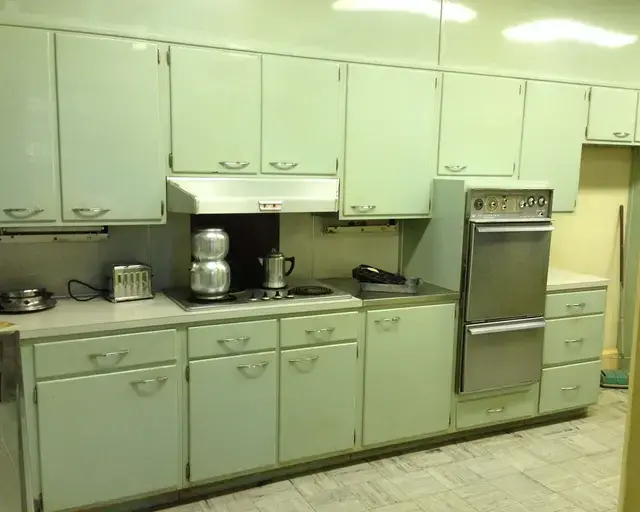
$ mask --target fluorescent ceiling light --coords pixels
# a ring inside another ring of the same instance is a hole
[[[599,27],[568,19],[549,19],[547,20],[539,20],[507,28],[503,31],[503,35],[509,39],[522,42],[537,43],[546,43],[558,41],[573,41],[605,47],[615,48],[632,44],[638,41],[639,36],[610,31]]]
[[[331,7],[335,10],[346,11],[355,11],[406,12],[414,14],[426,15],[431,18],[439,19],[441,14],[441,2],[437,0],[336,0]],[[445,21],[452,21],[464,23],[472,20],[476,17],[477,13],[473,10],[463,5],[445,1],[442,5],[442,19]]]

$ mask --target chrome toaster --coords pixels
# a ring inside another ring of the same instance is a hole
[[[152,275],[151,266],[139,263],[132,263],[130,264],[114,264],[109,266],[107,270],[107,288],[108,292],[107,299],[113,302],[120,302],[153,298],[154,296],[152,289]]]

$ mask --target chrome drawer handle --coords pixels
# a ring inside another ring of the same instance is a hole
[[[97,216],[106,213],[110,211],[110,209],[100,208],[72,208],[72,211],[79,215],[84,216]]]
[[[501,407],[499,408],[487,409],[487,413],[491,414],[503,412],[505,409],[505,407]]]
[[[565,344],[581,343],[584,342],[584,338],[579,338],[575,339],[565,340]]]
[[[376,320],[374,322],[379,324],[382,323],[388,323],[386,322],[393,323],[397,323],[400,321],[400,317],[396,316],[395,317]]]
[[[24,214],[27,216],[35,215],[44,211],[45,210],[41,208],[38,207],[34,208],[4,208],[3,210],[7,215],[16,214]]]
[[[140,385],[144,385],[148,384],[164,382],[168,380],[169,376],[162,376],[157,378],[141,380],[133,381],[130,383],[135,386]]]
[[[297,162],[270,162],[269,164],[273,167],[278,169],[281,170],[289,170],[293,169],[299,165]]]
[[[228,338],[216,340],[220,343],[224,343],[243,342],[248,341],[252,338],[249,336],[239,336],[241,337],[232,338]]]
[[[571,308],[584,308],[586,305],[585,301],[580,303],[572,304],[566,304],[566,307]]]
[[[464,170],[466,170],[467,166],[465,165],[445,165],[444,168],[452,172],[460,172]]]
[[[566,387],[562,387],[561,390],[563,391],[567,391],[576,390],[580,389],[580,385],[576,385],[574,386]]]
[[[261,361],[260,363],[252,364],[245,364],[237,365],[238,370],[249,369],[256,369],[266,367],[271,362],[267,361]]]
[[[250,165],[250,162],[244,161],[220,161],[218,164],[227,169],[234,170],[240,170],[245,168]]]
[[[377,207],[374,205],[352,205],[351,208],[358,211],[363,213],[372,211]]]
[[[319,356],[313,356],[309,357],[294,359],[289,360],[289,363],[293,364],[307,362],[313,362],[319,359]]]
[[[331,333],[335,331],[335,327],[327,327],[329,328],[313,329],[307,329],[305,332],[308,334],[319,333],[325,333],[323,332]]]
[[[90,358],[107,358],[119,356],[123,357],[124,356],[130,353],[130,349],[126,349],[122,350],[116,351],[111,352],[99,353],[89,355]]]
[[[628,132],[615,132],[612,134],[616,137],[621,138],[625,138],[629,136],[631,134]]]

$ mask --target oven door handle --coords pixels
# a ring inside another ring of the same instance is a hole
[[[540,232],[551,232],[555,230],[555,226],[550,225],[533,225],[511,226],[476,226],[475,230],[479,233],[517,233]]]
[[[516,331],[540,329],[546,327],[546,322],[543,318],[538,320],[534,320],[521,322],[517,322],[499,325],[483,326],[469,326],[467,329],[471,335],[481,335]]]

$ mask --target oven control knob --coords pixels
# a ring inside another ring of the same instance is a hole
[[[526,202],[523,198],[523,200],[520,200],[519,204],[519,208],[521,209],[525,208],[526,204]]]
[[[529,207],[531,207],[535,206],[536,202],[536,201],[535,197],[531,196],[527,199],[527,203]]]
[[[264,292],[262,297],[261,300],[266,301],[271,299],[271,298],[268,294],[267,292]]]
[[[474,202],[474,206],[475,210],[482,210],[483,206],[484,208],[484,203],[483,199],[479,198],[477,198]]]
[[[543,207],[545,206],[547,202],[545,197],[544,196],[540,196],[537,201],[537,203],[539,207]]]

